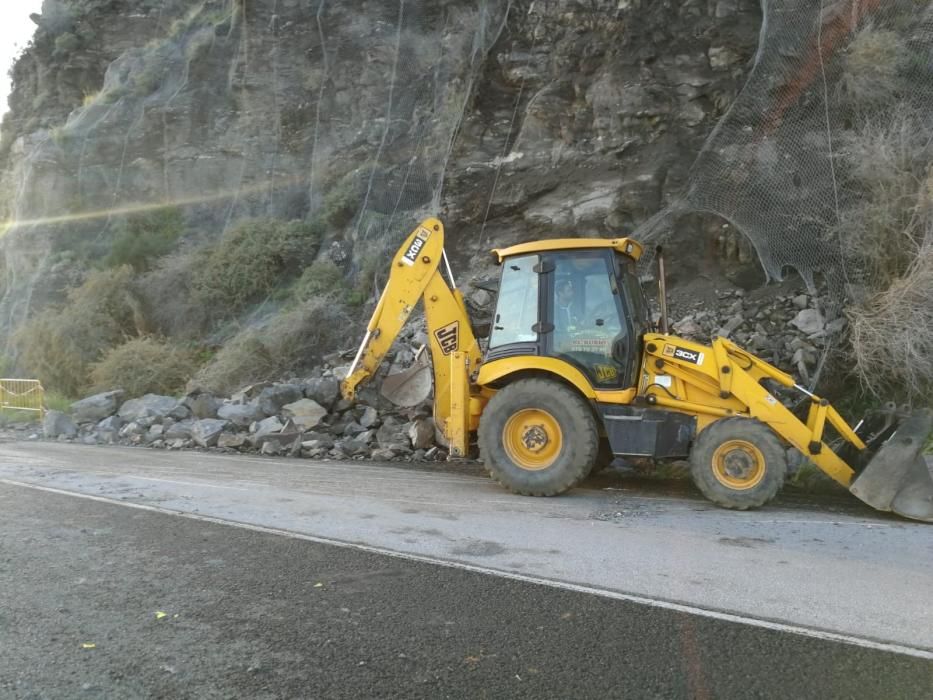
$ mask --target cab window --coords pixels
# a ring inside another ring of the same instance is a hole
[[[534,342],[538,339],[534,327],[538,320],[538,283],[539,275],[535,269],[539,259],[538,254],[507,259],[504,263],[500,282],[497,306],[492,326],[489,343],[490,349],[514,343]]]

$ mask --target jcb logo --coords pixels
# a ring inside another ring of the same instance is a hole
[[[420,228],[417,233],[414,239],[403,256],[401,261],[409,266],[413,266],[417,260],[420,252],[423,248],[432,233],[427,228]]]
[[[457,351],[459,344],[459,322],[456,321],[434,332],[434,334],[442,352],[445,356]]]
[[[618,377],[618,371],[614,366],[597,364],[594,367],[596,378],[598,382],[606,382],[615,381]]]
[[[662,355],[678,359],[698,365],[703,364],[704,355],[702,352],[698,352],[670,345],[665,345],[662,351]]]

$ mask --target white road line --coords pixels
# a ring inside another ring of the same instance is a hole
[[[877,651],[900,654],[933,661],[933,649],[908,646],[814,628],[751,617],[719,610],[703,608],[667,600],[636,595],[491,568],[428,556],[411,554],[374,546],[322,537],[286,530],[143,504],[115,500],[110,498],[0,478],[0,484],[31,489],[151,512],[296,539],[422,563],[436,565],[575,592],[589,594],[712,619],[832,642],[848,644]]]

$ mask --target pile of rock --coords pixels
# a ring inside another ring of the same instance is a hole
[[[127,399],[120,390],[102,393],[72,404],[70,414],[49,411],[43,425],[46,438],[78,441],[89,444],[141,445],[167,449],[200,448],[327,459],[374,459],[382,461],[444,460],[448,456],[427,404],[405,411],[390,404],[371,386],[360,391],[356,403],[341,398],[338,383],[345,374],[347,354],[330,356],[309,378],[250,385],[225,398],[195,388],[183,398],[153,395]],[[756,297],[736,288],[718,293],[719,305],[701,302],[674,305],[677,319],[671,330],[677,335],[705,343],[722,335],[806,383],[810,381],[826,348],[845,327],[844,317],[827,322],[815,297],[805,293]],[[428,341],[422,323],[416,323],[402,333],[385,360],[388,373],[404,369],[413,361],[416,350]]]
[[[726,337],[757,356],[794,375],[804,384],[808,384],[814,376],[824,351],[847,326],[844,316],[827,322],[817,297],[805,293],[771,296],[759,299],[738,289],[719,293],[719,305],[713,308],[708,304],[699,303],[673,323],[672,330],[676,335],[708,344],[714,336]]]
[[[446,455],[433,419],[423,406],[405,413],[389,407],[373,392],[364,393],[360,400],[352,403],[340,398],[338,371],[328,370],[313,378],[279,383],[262,383],[249,386],[226,398],[198,391],[181,398],[151,394],[126,400],[120,390],[95,395],[72,404],[70,414],[49,410],[43,426],[46,439],[72,440],[88,444],[123,444],[168,449],[208,448],[220,450],[333,459],[377,459],[383,461],[445,460]]]

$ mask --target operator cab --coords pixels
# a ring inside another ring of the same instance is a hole
[[[628,239],[562,239],[523,244],[496,251],[502,266],[498,298],[489,339],[486,361],[521,355],[544,356],[564,360],[584,373],[596,390],[625,389],[637,385],[639,348],[643,334],[650,330],[649,311],[634,267],[642,251],[640,244]]]

